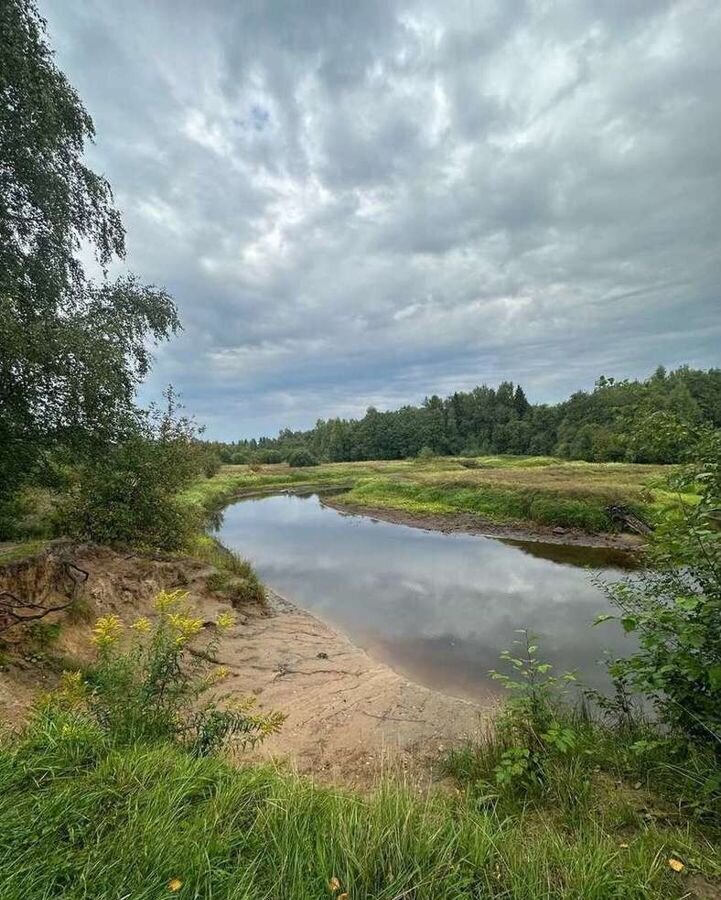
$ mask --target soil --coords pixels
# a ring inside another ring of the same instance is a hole
[[[279,761],[328,781],[360,786],[375,780],[382,769],[411,769],[431,774],[443,751],[452,744],[480,733],[494,709],[442,694],[407,680],[310,614],[269,591],[267,604],[237,607],[236,624],[223,639],[217,661],[232,672],[222,687],[231,696],[255,695],[261,710],[281,710],[288,716],[281,732],[242,757]],[[20,723],[37,693],[53,688],[62,670],[90,658],[92,622],[99,616],[114,613],[128,624],[141,615],[153,615],[152,599],[160,589],[183,588],[208,629],[230,602],[226,596],[208,588],[207,580],[217,570],[197,560],[145,557],[92,546],[61,546],[0,569],[0,590],[8,589],[49,605],[67,594],[68,586],[61,560],[70,560],[89,574],[81,598],[82,621],[77,614],[54,613],[42,622],[61,622],[60,634],[50,647],[38,649],[21,627],[5,633],[4,663],[0,675],[0,717],[12,723]]]
[[[645,543],[640,536],[626,533],[604,533],[594,534],[578,529],[539,525],[499,524],[490,522],[472,514],[461,513],[453,514],[418,514],[399,509],[370,507],[344,504],[342,496],[321,498],[321,503],[345,515],[358,515],[393,523],[406,525],[425,530],[446,533],[461,533],[527,542],[539,542],[584,547],[608,548],[632,552],[641,550]]]

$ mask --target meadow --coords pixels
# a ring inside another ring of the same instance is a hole
[[[334,502],[343,507],[400,510],[413,515],[447,517],[462,514],[495,524],[536,525],[576,528],[592,533],[612,531],[615,526],[605,510],[612,505],[624,505],[654,523],[662,510],[680,498],[692,502],[693,494],[678,495],[669,484],[676,469],[672,466],[564,461],[550,457],[495,456],[472,458],[444,457],[414,460],[337,463],[294,469],[285,464],[224,466],[214,478],[196,481],[183,495],[188,504],[197,508],[219,508],[246,495],[285,489],[300,490],[321,488],[330,492],[339,490]]]

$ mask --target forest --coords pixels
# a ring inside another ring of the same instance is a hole
[[[423,455],[479,456],[489,454],[546,455],[593,462],[676,463],[692,450],[704,429],[721,427],[721,369],[699,370],[684,366],[669,372],[662,365],[645,381],[599,377],[592,392],[576,391],[568,400],[554,405],[530,403],[522,386],[505,380],[496,389],[483,385],[468,392],[456,392],[444,399],[435,395],[426,398],[420,406],[408,405],[394,411],[381,412],[371,407],[362,419],[320,419],[310,431],[281,431],[278,437],[214,445],[221,459],[225,463],[280,462],[302,447],[320,461],[333,462],[379,459],[401,459]]]

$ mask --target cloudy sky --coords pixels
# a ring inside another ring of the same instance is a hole
[[[554,401],[604,375],[645,376],[659,363],[721,364],[721,200],[720,5],[717,0],[662,2],[656,0],[252,0],[39,0],[60,65],[78,88],[96,123],[98,138],[89,159],[111,179],[128,233],[128,266],[146,280],[168,287],[180,306],[184,335],[160,351],[145,399],[171,381],[212,437],[233,438],[309,426],[320,416],[362,414],[371,403],[382,409],[506,378],[523,383],[531,400]]]

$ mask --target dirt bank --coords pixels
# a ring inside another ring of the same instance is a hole
[[[261,708],[282,710],[289,716],[281,732],[253,753],[254,757],[286,760],[301,771],[352,784],[366,782],[382,765],[426,768],[451,743],[478,732],[492,711],[464,700],[449,697],[408,681],[317,619],[270,592],[267,606],[251,605],[237,610],[237,623],[223,640],[218,660],[232,670],[225,687],[234,695],[256,694]],[[113,612],[129,623],[141,615],[152,615],[152,598],[161,588],[183,588],[209,628],[229,602],[223,595],[208,588],[208,578],[216,570],[192,559],[157,559],[132,554],[122,555],[103,548],[83,546],[62,551],[89,576],[83,590],[83,620],[60,613],[52,616],[62,627],[52,646],[40,650],[8,635],[0,681],[0,716],[18,722],[37,691],[50,689],[63,667],[89,658],[92,623],[97,616]],[[0,588],[33,591],[36,598],[48,603],[67,591],[66,578],[53,560],[53,550],[14,566],[12,571],[0,569]]]
[[[461,533],[527,542],[540,542],[572,546],[605,548],[629,551],[639,551],[644,545],[643,539],[636,535],[621,533],[592,534],[579,529],[539,525],[496,524],[471,514],[458,513],[452,514],[418,514],[399,509],[370,507],[345,504],[341,496],[320,497],[322,505],[330,507],[345,515],[358,515],[393,523],[402,524],[421,529],[446,533]]]

